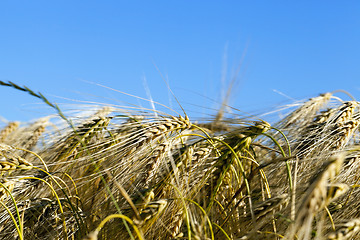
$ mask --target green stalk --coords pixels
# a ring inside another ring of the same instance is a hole
[[[291,193],[293,188],[293,184],[291,172],[291,168],[289,162],[289,160],[286,160],[286,165],[288,178],[290,190],[290,194]],[[265,133],[261,133],[264,135],[270,138],[276,145],[280,150],[283,156],[283,157],[287,157],[286,154],[283,149],[280,145],[271,135]]]
[[[0,203],[6,210],[9,214],[14,224],[19,235],[20,240],[23,240],[23,233],[21,229],[20,229],[18,224],[17,224],[16,220],[8,207],[1,201],[0,202]],[[20,225],[20,222],[19,223]]]
[[[22,177],[24,178],[20,178],[20,180],[25,179],[29,179],[38,180],[43,182],[47,185],[48,185],[51,190],[55,196],[56,199],[58,203],[60,211],[62,215],[63,225],[64,230],[63,231],[64,239],[68,239],[67,232],[66,223],[64,214],[61,202],[56,192],[53,187],[49,183],[44,180],[40,178],[34,177]]]
[[[120,214],[113,214],[108,216],[104,219],[103,219],[96,229],[95,231],[96,235],[97,235],[103,226],[110,220],[115,218],[119,218],[127,222],[133,227],[136,234],[139,238],[140,240],[144,240],[144,237],[135,224],[131,219],[124,215]]]
[[[255,219],[254,214],[252,209],[252,205],[251,196],[250,186],[248,182],[246,177],[245,170],[238,156],[232,147],[227,144],[227,143],[222,140],[215,138],[213,138],[211,139],[222,143],[223,144],[230,150],[237,161],[239,165],[241,172],[244,178],[244,180],[249,197],[249,200],[250,210],[253,220]],[[209,211],[212,205],[213,199],[212,199],[207,209],[207,213]]]
[[[214,240],[214,233],[212,228],[212,224],[205,210],[196,202],[190,199],[185,198],[185,200],[186,200],[194,204],[202,211],[205,216],[209,226],[209,228],[211,235],[211,239]]]
[[[0,186],[5,189],[5,190],[11,198],[14,204],[16,212],[18,218],[20,231],[19,234],[19,236],[22,240],[23,238],[23,229],[22,220],[21,222],[20,214],[18,209],[17,204],[13,196],[10,191],[5,185],[0,182]]]

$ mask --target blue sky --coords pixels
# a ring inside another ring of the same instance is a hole
[[[323,92],[344,89],[360,100],[360,2],[355,1],[70,1],[0,1],[0,80],[14,82],[40,92],[59,104],[68,102],[60,97],[118,104],[122,101],[140,105],[138,100],[90,83],[97,83],[141,97],[148,97],[146,84],[154,100],[178,109],[163,79],[169,82],[170,87],[190,116],[207,116],[221,101],[221,92],[226,91],[226,85],[237,75],[237,79],[230,102],[231,106],[247,112],[267,111],[276,106],[291,102],[291,98],[298,100],[315,96]],[[0,116],[8,120],[30,120],[52,112],[43,109],[38,100],[10,88],[0,87],[1,107]],[[141,102],[142,106],[149,107],[148,103]]]

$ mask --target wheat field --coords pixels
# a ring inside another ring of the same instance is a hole
[[[40,100],[53,109],[57,116],[56,124],[51,116],[27,123],[19,122],[7,122],[0,131],[0,239],[92,239],[196,239],[359,239],[360,219],[359,206],[360,155],[359,130],[360,117],[359,104],[353,97],[343,95],[339,92],[326,93],[294,104],[280,121],[269,123],[257,117],[223,114],[204,120],[191,119],[186,113],[172,114],[134,106],[112,106],[94,107],[82,114],[70,115],[63,112],[61,107],[51,102],[42,94],[11,82],[0,81],[0,85],[22,91]]]

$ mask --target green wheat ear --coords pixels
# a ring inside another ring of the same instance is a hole
[[[71,125],[69,126],[73,126],[71,122],[71,121],[68,120],[62,112],[56,103],[51,103],[43,94],[39,92],[37,93],[25,86],[22,87],[10,81],[8,82],[4,82],[0,80],[0,85],[5,86],[11,87],[18,90],[25,92],[41,100],[49,106],[55,109],[61,118],[66,121]]]

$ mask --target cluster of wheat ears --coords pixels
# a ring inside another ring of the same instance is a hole
[[[56,104],[52,103],[42,94],[11,82],[0,81],[0,85],[23,91],[41,100],[54,109],[63,124],[55,124],[46,117],[31,123],[10,122],[0,130],[0,239],[197,239],[360,239],[360,193],[358,183],[360,179],[359,104],[356,100],[344,101],[332,93],[322,94],[301,103],[278,122],[271,124],[256,118],[231,118],[217,117],[209,121],[191,121],[187,115],[170,115],[142,108],[128,107],[102,107],[84,117],[68,117]]]

